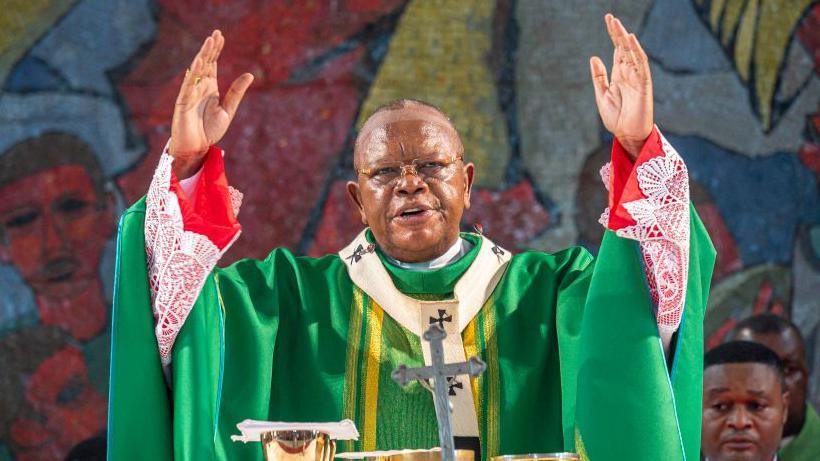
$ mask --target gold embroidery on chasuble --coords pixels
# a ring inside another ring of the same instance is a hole
[[[429,438],[419,434],[419,426],[407,427],[396,419],[397,411],[379,413],[376,403],[382,392],[396,391],[387,384],[391,370],[402,363],[412,366],[420,358],[417,349],[420,344],[425,366],[430,364],[429,348],[419,338],[431,323],[438,323],[449,333],[444,343],[445,362],[465,361],[468,353],[478,355],[492,350],[486,348],[484,341],[492,337],[485,323],[477,320],[477,316],[492,320],[493,316],[479,314],[493,309],[482,309],[502,276],[511,257],[509,253],[482,236],[476,259],[456,283],[453,299],[424,301],[410,297],[398,291],[375,251],[359,251],[372,246],[366,241],[364,230],[350,245],[339,253],[356,288],[351,315],[361,318],[361,332],[351,330],[360,324],[356,318],[351,318],[349,335],[348,366],[345,383],[345,414],[358,416],[354,419],[362,429],[361,449],[408,447],[406,443],[417,444],[419,448],[429,448]],[[455,436],[478,436],[486,434],[488,447],[497,446],[497,430],[498,384],[497,362],[488,379],[483,377],[469,383],[452,380],[451,394],[454,410],[453,427]],[[391,419],[391,430],[379,435],[377,420],[387,424],[384,418]],[[430,395],[422,393],[430,416],[429,421],[435,422]],[[403,427],[409,431],[395,440],[391,440],[390,434]],[[390,342],[376,345],[369,342],[377,336],[382,341],[386,335]],[[378,321],[382,332],[374,333],[371,317]],[[482,394],[487,396],[485,403],[473,397]],[[351,395],[352,389],[360,389],[358,396]],[[479,427],[479,413],[486,416]],[[401,394],[396,394],[396,400],[405,401]],[[364,340],[355,352],[356,341]],[[354,356],[358,358],[357,366],[351,362]],[[379,381],[384,383],[384,389],[379,389]],[[408,411],[415,414],[415,406]]]

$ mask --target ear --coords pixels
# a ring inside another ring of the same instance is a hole
[[[9,250],[9,246],[3,233],[0,229],[0,263],[5,264],[11,264],[11,256]]]
[[[785,427],[785,424],[788,418],[788,413],[790,397],[790,392],[786,391],[782,394],[783,398],[783,402],[784,408],[782,420],[782,423]]]
[[[353,204],[359,212],[362,223],[366,226],[368,225],[366,216],[364,212],[358,183],[349,180],[346,184],[347,193],[349,198]]]
[[[107,191],[102,199],[102,203],[104,204],[104,209],[102,211],[101,221],[103,226],[101,230],[106,238],[110,236],[115,231],[117,224],[117,218],[114,213],[116,206],[116,199],[115,194],[111,191]]]
[[[791,394],[789,394],[789,391],[785,391],[784,393],[783,391],[783,424],[786,424],[786,420],[789,419],[789,400],[791,400]]]
[[[470,202],[471,190],[474,180],[475,168],[473,162],[467,162],[463,167],[464,174],[465,180],[464,203],[465,210],[470,208]]]

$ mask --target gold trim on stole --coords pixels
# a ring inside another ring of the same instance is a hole
[[[363,391],[361,398],[364,411],[363,417],[362,444],[363,451],[372,451],[376,449],[377,412],[379,385],[379,377],[381,358],[381,345],[383,310],[376,302],[371,299],[367,310],[366,359],[366,368],[364,372]]]
[[[476,316],[466,327],[463,333],[463,341],[466,357],[479,357],[476,334],[476,323],[478,320],[479,316]],[[478,381],[478,377],[470,377],[470,383],[473,393],[476,412],[480,427],[482,418],[481,403]]]
[[[343,404],[343,414],[345,419],[349,419],[353,421],[357,421],[357,397],[359,362],[359,355],[361,344],[361,335],[364,307],[364,296],[362,291],[357,286],[353,287],[347,342]],[[342,441],[343,452],[350,452],[355,450],[353,441]]]
[[[486,353],[487,370],[480,378],[484,381],[486,392],[486,402],[483,406],[486,413],[486,438],[483,455],[486,459],[500,454],[499,410],[500,406],[500,380],[499,359],[497,339],[495,335],[496,321],[493,303],[493,297],[489,297],[482,311],[482,335]]]
[[[575,432],[575,445],[576,445],[575,449],[579,456],[581,461],[589,461],[589,457],[585,449],[584,443],[580,431],[576,425]]]
[[[477,356],[485,360],[488,366],[487,370],[476,378],[471,378],[470,382],[475,400],[476,412],[478,417],[483,459],[487,459],[499,453],[499,410],[500,388],[497,344],[494,333],[495,321],[493,298],[491,297],[464,330],[463,337],[466,356]]]

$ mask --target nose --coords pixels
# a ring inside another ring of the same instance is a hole
[[[58,226],[58,224],[55,220],[53,215],[46,210],[43,214],[42,227],[42,237],[43,247],[46,254],[55,253],[63,247],[65,243],[62,230]]]
[[[736,405],[732,410],[728,417],[727,424],[734,429],[738,430],[750,428],[752,424],[750,416],[746,408],[742,405]]]
[[[414,195],[425,192],[428,188],[427,184],[417,173],[414,168],[403,168],[402,173],[398,179],[395,190],[400,195]]]

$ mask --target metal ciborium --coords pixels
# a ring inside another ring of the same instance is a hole
[[[375,458],[379,461],[442,461],[442,451],[433,449],[435,450],[420,450],[407,453],[394,454],[383,458]],[[475,461],[474,455],[474,451],[470,450],[459,450],[454,450],[454,457],[455,461]]]
[[[509,455],[496,456],[491,458],[491,461],[567,461],[580,460],[580,456],[578,454],[566,452],[559,453],[537,453],[531,454]]]
[[[326,433],[312,430],[279,430],[260,433],[260,440],[266,461],[333,461],[336,449],[335,441]]]
[[[336,458],[347,460],[372,461],[442,461],[442,450],[439,448],[431,449],[414,449],[396,450],[373,452],[359,452],[341,453]],[[475,461],[475,451],[458,449],[460,450],[454,450],[454,461]]]

